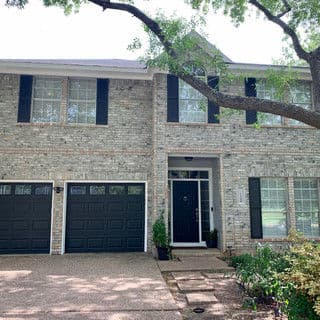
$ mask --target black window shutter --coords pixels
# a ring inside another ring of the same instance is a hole
[[[250,77],[245,79],[245,95],[248,97],[255,97],[257,96],[256,89],[256,78],[250,78]],[[257,122],[257,112],[254,110],[247,110],[246,113],[246,123],[248,124],[252,124],[256,122]]]
[[[97,79],[97,86],[96,107],[96,124],[105,125],[108,123],[108,107],[109,79]]]
[[[220,123],[220,121],[218,117],[216,116],[220,114],[220,110],[219,106],[208,100],[208,123]],[[219,77],[217,76],[208,76],[207,81],[209,86],[214,89],[219,90]]]
[[[170,122],[179,122],[179,84],[178,77],[177,77],[173,75],[169,74],[167,76],[167,121]]]
[[[33,76],[29,75],[21,75],[20,78],[19,100],[18,109],[18,114],[17,121],[20,122],[30,122],[31,107],[32,93]]]
[[[250,214],[251,236],[252,239],[262,239],[263,237],[262,226],[262,218],[261,201],[261,197],[260,178],[249,178],[249,194]]]

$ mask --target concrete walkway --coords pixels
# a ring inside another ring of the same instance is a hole
[[[17,256],[0,256],[0,319],[82,319],[99,319],[126,320],[145,319],[178,320],[182,319],[175,302],[163,279],[154,259],[150,255],[133,253],[135,254],[84,254],[56,256],[41,255]]]

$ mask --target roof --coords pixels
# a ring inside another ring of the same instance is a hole
[[[107,67],[124,68],[132,69],[130,68],[137,69],[146,69],[146,65],[142,62],[135,60],[113,59],[0,59],[1,62],[21,63],[44,64],[63,65],[87,66]]]

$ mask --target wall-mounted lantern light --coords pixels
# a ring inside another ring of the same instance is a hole
[[[57,194],[61,193],[64,189],[63,187],[57,186],[53,188],[54,190]]]

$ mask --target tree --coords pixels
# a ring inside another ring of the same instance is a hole
[[[188,25],[181,19],[166,18],[162,15],[153,18],[144,13],[143,10],[134,5],[134,0],[121,0],[117,1],[105,0],[87,0],[106,10],[118,10],[130,13],[142,22],[150,36],[151,44],[150,43],[151,53],[157,53],[158,57],[152,56],[148,64],[169,68],[171,72],[200,92],[213,103],[223,107],[238,110],[253,110],[288,117],[305,123],[319,129],[320,125],[320,29],[320,5],[319,1],[303,0],[239,0],[235,1],[221,0],[183,0],[199,11],[199,14],[207,14],[209,6],[216,10],[223,9],[225,14],[230,16],[234,22],[238,24],[243,22],[250,6],[262,13],[269,21],[279,26],[287,37],[291,41],[294,52],[309,66],[313,83],[313,94],[314,110],[307,110],[294,104],[267,100],[249,97],[235,96],[221,93],[213,89],[206,83],[195,76],[184,67],[182,57],[194,48],[194,42],[182,31]],[[65,11],[69,12],[80,7],[83,0],[43,0],[44,5],[48,6],[55,5],[63,7]],[[7,5],[23,8],[29,0],[6,0]],[[218,57],[215,62],[217,68],[224,69]],[[158,50],[160,44],[164,50],[163,54]]]

